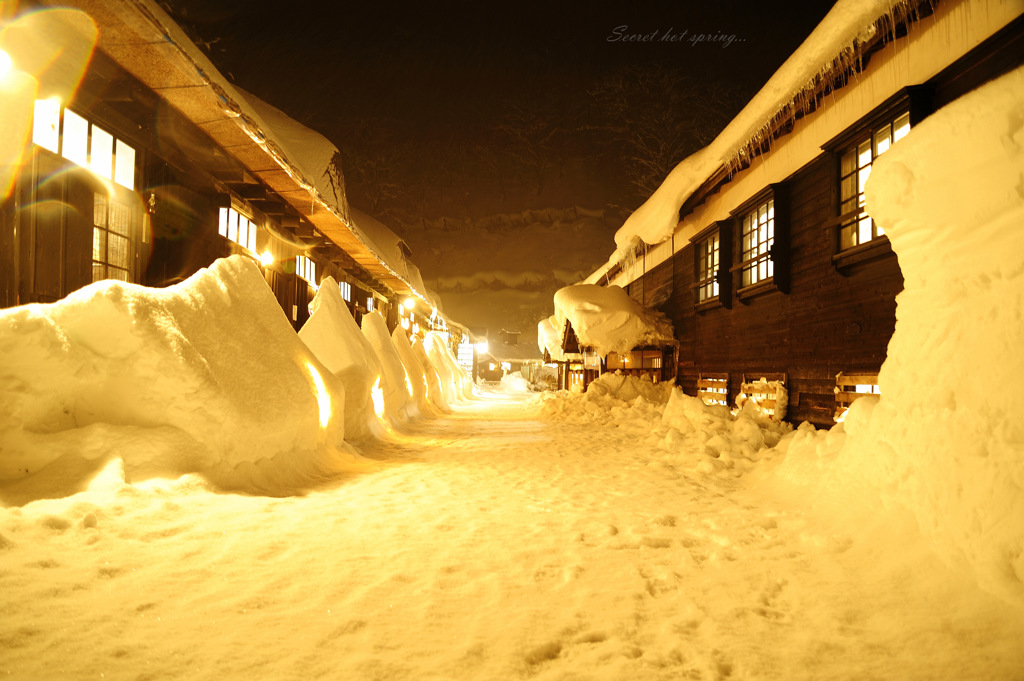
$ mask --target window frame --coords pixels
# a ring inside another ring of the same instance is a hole
[[[731,222],[727,220],[714,222],[691,239],[693,246],[693,282],[692,287],[694,304],[698,311],[719,307],[730,308],[732,290],[728,267],[731,262],[732,247],[731,234]],[[705,245],[712,239],[717,239],[717,264],[713,275],[707,267],[708,255]],[[712,291],[717,284],[717,294],[702,298],[702,293],[710,285]]]
[[[864,142],[870,142],[873,164],[880,154],[875,152],[875,133],[892,124],[904,115],[908,115],[910,129],[914,128],[931,112],[934,90],[932,86],[922,85],[903,88],[850,127],[824,145],[822,149],[833,156],[833,178],[832,185],[833,199],[832,218],[826,224],[831,241],[832,263],[842,273],[842,268],[861,262],[887,256],[893,253],[888,237],[879,229],[858,199],[863,192],[847,198],[846,202],[857,201],[857,205],[844,211],[843,180],[850,177],[856,178],[861,164],[851,173],[844,174],[842,165],[844,156],[857,150]],[[871,220],[872,238],[843,248],[843,226],[856,226],[859,220],[866,219]],[[892,146],[894,134],[889,133],[890,144],[886,151]]]
[[[737,298],[742,302],[756,295],[776,291],[789,294],[789,220],[789,197],[788,186],[784,183],[775,183],[768,186],[731,213],[736,233],[732,239],[735,255],[734,261],[729,270],[732,275]],[[764,252],[759,249],[755,256],[746,258],[744,247],[744,220],[771,203],[771,236],[767,239]],[[770,263],[771,274],[750,283],[744,283],[744,273],[752,266],[764,262]]]

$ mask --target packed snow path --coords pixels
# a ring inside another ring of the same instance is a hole
[[[0,591],[5,595],[0,640],[0,673],[14,679],[770,679],[1020,679],[1024,630],[1019,613],[938,565],[900,516],[865,517],[865,504],[853,503],[849,517],[822,518],[804,511],[807,491],[706,478],[667,465],[631,420],[599,426],[537,420],[537,408],[521,397],[492,394],[440,419],[423,421],[397,441],[366,452],[381,468],[302,496],[274,498],[211,493],[196,477],[149,485],[125,485],[114,463],[82,494],[0,510]]]

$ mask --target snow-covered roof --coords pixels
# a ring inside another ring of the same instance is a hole
[[[83,10],[100,28],[97,47],[180,112],[294,208],[319,231],[344,250],[369,273],[398,292],[426,297],[421,281],[410,281],[379,252],[376,245],[351,221],[337,149],[327,139],[286,116],[283,112],[231,84],[155,0],[135,0],[127,4],[118,0],[67,0],[59,5]],[[56,0],[43,0],[56,6]]]
[[[619,286],[603,286],[588,284],[580,284],[559,289],[554,296],[556,329],[564,328],[566,319],[570,322],[581,346],[591,346],[600,356],[605,356],[610,352],[625,353],[635,348],[647,345],[675,344],[672,322],[662,313],[643,307],[633,299]]]
[[[875,36],[878,20],[885,18],[892,23],[911,14],[918,3],[905,0],[839,0],[810,35],[740,112],[709,145],[688,157],[675,167],[659,188],[625,222],[615,235],[616,248],[606,264],[586,278],[587,283],[597,283],[617,264],[626,259],[634,248],[641,243],[655,245],[670,239],[676,227],[681,206],[702,184],[721,168],[735,167],[751,156],[751,151],[769,138],[774,124],[806,106],[808,98],[820,89],[821,83],[838,69],[851,65],[859,54],[859,48]]]

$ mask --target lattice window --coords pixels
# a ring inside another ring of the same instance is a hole
[[[742,265],[742,286],[747,286],[770,279],[774,274],[774,265],[771,254],[775,238],[775,211],[774,198],[769,198],[744,215],[742,222],[741,243]]]
[[[884,232],[865,211],[864,187],[872,169],[874,160],[910,131],[910,113],[906,112],[865,133],[859,141],[840,156],[840,213],[843,220],[840,227],[840,251],[864,244],[884,234]]]
[[[720,258],[720,239],[719,234],[715,233],[697,244],[696,252],[698,276],[697,288],[698,294],[698,302],[716,299],[719,295],[719,288],[718,273]]]
[[[97,281],[107,279],[130,281],[131,260],[132,256],[131,239],[133,228],[133,214],[129,207],[112,200],[103,193],[94,193],[93,227],[92,280]]]

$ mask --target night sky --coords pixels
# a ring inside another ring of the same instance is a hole
[[[576,204],[623,215],[636,208],[682,158],[708,143],[805,38],[830,8],[828,1],[714,2],[458,3],[316,2],[169,0],[164,5],[230,79],[330,138],[343,152],[350,202],[397,228],[427,216],[469,220],[495,214]]]

